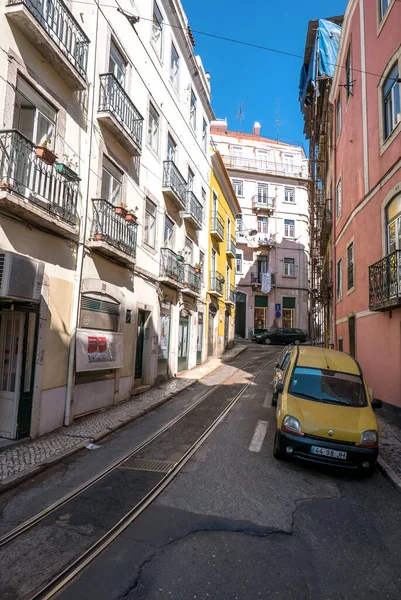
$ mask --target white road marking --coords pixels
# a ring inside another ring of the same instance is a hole
[[[271,405],[271,401],[270,392],[267,392],[265,398],[263,405],[263,408],[269,408]]]
[[[260,452],[269,424],[268,422],[259,420],[256,427],[253,438],[249,447],[249,450],[253,452]]]

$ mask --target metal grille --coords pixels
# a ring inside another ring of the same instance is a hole
[[[119,315],[119,304],[104,300],[86,296],[82,296],[81,301],[81,308],[87,310],[95,312],[101,312],[114,315]]]
[[[5,254],[0,254],[0,287],[1,289],[3,278],[4,266],[5,258]]]
[[[37,270],[36,264],[24,257],[13,255],[11,262],[11,268],[8,295],[19,298],[31,298],[33,295]]]
[[[120,468],[125,469],[147,471],[164,473],[168,473],[176,464],[175,462],[164,461],[152,459],[148,459],[140,458],[134,456],[128,459],[120,465]]]

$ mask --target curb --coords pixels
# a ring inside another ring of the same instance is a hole
[[[391,482],[398,491],[401,492],[401,479],[390,466],[383,458],[379,457],[378,460],[378,465],[379,469]]]
[[[142,409],[135,415],[116,424],[109,428],[105,428],[89,438],[84,439],[82,442],[64,452],[59,453],[47,459],[41,463],[4,479],[0,481],[0,495],[4,492],[20,484],[72,455],[81,450],[89,443],[94,443],[107,436],[128,424],[151,412],[164,404],[183,391],[197,383],[202,379],[212,373],[220,367],[226,364],[221,360],[220,364],[210,371],[198,378],[192,380],[185,384],[178,390],[169,394],[160,400],[144,409]],[[238,352],[231,357],[228,362],[243,353],[248,348],[245,346],[238,349]]]

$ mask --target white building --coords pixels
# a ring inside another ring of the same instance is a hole
[[[242,209],[242,214],[237,220],[237,253],[236,260],[237,282],[236,307],[236,336],[249,338],[253,333],[272,326],[308,329],[308,251],[309,245],[308,222],[308,163],[302,148],[267,139],[260,136],[260,123],[255,123],[252,134],[228,131],[226,120],[218,120],[211,123],[212,141],[223,157]]]
[[[200,60],[193,52],[192,37],[181,4],[174,0],[156,3],[140,0],[130,5],[129,18],[114,8],[72,1],[65,4],[56,0],[50,5],[0,0],[0,117],[0,261],[2,265],[0,289],[0,436],[11,438],[39,435],[71,422],[73,418],[123,400],[131,394],[206,359],[205,333],[202,329],[206,289],[194,268],[206,255],[209,175],[209,124],[213,114],[210,104],[210,85]]]

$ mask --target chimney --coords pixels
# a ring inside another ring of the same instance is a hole
[[[210,125],[211,129],[211,133],[226,133],[227,131],[228,126],[227,121],[226,119],[216,119],[215,121],[211,121]]]
[[[253,129],[253,133],[254,135],[259,137],[260,135],[261,126],[259,122],[255,122],[254,125]]]

